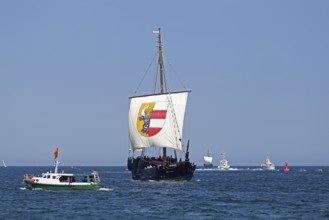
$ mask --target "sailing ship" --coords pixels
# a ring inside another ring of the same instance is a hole
[[[43,173],[41,176],[36,176],[25,174],[23,180],[26,184],[28,189],[36,189],[59,190],[96,190],[102,188],[102,186],[100,183],[100,179],[99,175],[97,171],[93,171],[90,173],[72,174],[61,172],[60,174],[58,171],[59,164],[58,155],[58,146],[54,153],[55,164],[55,168],[54,173],[50,172]]]
[[[275,164],[271,162],[271,161],[268,156],[261,164],[261,168],[264,170],[275,170]]]
[[[128,120],[129,124],[129,135],[131,144],[132,156],[128,156],[127,167],[132,174],[132,179],[137,180],[172,180],[177,181],[186,180],[188,181],[192,179],[196,166],[193,162],[190,162],[189,153],[189,140],[185,151],[182,139],[183,128],[186,105],[188,96],[190,91],[183,91],[169,92],[166,87],[165,80],[160,28],[156,31],[152,32],[157,35],[158,41],[158,48],[159,92],[147,95],[130,97],[130,104]],[[174,155],[169,156],[169,149]],[[177,153],[180,153],[180,159],[178,159]],[[153,156],[149,154],[153,149]]]
[[[230,164],[229,162],[225,157],[225,153],[221,153],[222,159],[220,161],[218,168],[222,170],[226,170],[230,168]]]
[[[204,166],[205,168],[209,168],[213,167],[212,160],[213,162],[213,157],[211,157],[209,153],[209,148],[208,150],[208,154],[207,155],[203,157],[204,162]]]

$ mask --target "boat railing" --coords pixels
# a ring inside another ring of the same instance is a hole
[[[97,171],[93,171],[92,173],[93,177],[95,183],[100,183],[100,179],[99,175]]]
[[[28,174],[24,174],[24,180],[30,180],[32,177],[32,175]]]

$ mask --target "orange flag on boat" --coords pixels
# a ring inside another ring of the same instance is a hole
[[[56,147],[56,150],[54,152],[54,159],[57,159],[58,153],[58,147]]]

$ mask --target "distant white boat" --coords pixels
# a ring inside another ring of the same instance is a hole
[[[275,164],[271,162],[271,161],[268,156],[261,164],[261,168],[264,170],[275,170]]]
[[[226,170],[230,168],[230,164],[229,162],[225,157],[225,153],[221,153],[222,159],[220,161],[218,168],[222,170]]]
[[[3,166],[6,167],[8,166],[6,165],[4,159],[3,162]]]
[[[204,167],[210,168],[208,167],[213,167],[212,160],[213,160],[213,156],[212,158],[209,153],[209,148],[208,150],[208,154],[207,155],[203,157],[204,163]]]

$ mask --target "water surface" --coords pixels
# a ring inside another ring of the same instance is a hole
[[[132,180],[130,172],[124,167],[80,167],[73,169],[69,167],[59,167],[68,173],[98,170],[105,189],[97,191],[63,191],[29,190],[25,189],[22,179],[24,174],[39,174],[43,172],[53,170],[53,167],[0,167],[0,210],[0,219],[142,219],[146,218],[153,219],[329,219],[329,167],[290,167],[291,173],[282,172],[283,167],[275,171],[263,171],[255,167],[242,167],[234,168],[228,171],[221,171],[217,169],[197,169],[191,182],[162,182],[150,181],[144,182]]]

